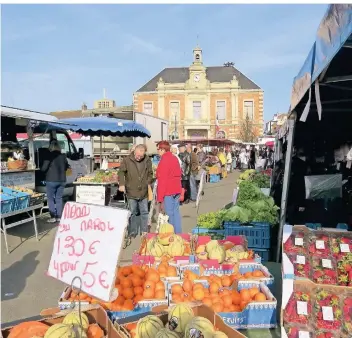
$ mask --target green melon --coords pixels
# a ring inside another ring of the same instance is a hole
[[[76,335],[74,329],[73,331],[73,326],[61,323],[57,323],[59,324],[55,324],[50,327],[45,334],[44,338],[76,338]]]

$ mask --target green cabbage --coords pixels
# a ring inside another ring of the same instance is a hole
[[[243,223],[247,223],[249,222],[251,218],[251,214],[250,210],[242,208],[236,205],[226,210],[226,211],[223,215],[223,220],[226,221],[237,221]]]

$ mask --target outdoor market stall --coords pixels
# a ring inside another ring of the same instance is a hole
[[[140,124],[133,121],[128,121],[112,118],[99,116],[101,117],[75,118],[66,119],[59,121],[68,125],[67,128],[80,134],[91,137],[98,136],[100,137],[100,145],[102,145],[102,136],[112,136],[145,137],[151,137],[150,132]],[[109,170],[99,170],[91,174],[77,179],[74,183],[76,187],[76,193],[75,197],[77,202],[95,204],[108,206],[110,204],[111,198],[117,191],[118,181],[118,170],[111,169]],[[101,154],[101,165],[103,164],[102,153]]]

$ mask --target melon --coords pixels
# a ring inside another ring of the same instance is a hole
[[[224,333],[221,331],[217,331],[213,334],[212,338],[228,338],[228,336]]]
[[[216,240],[213,240],[209,241],[206,245],[206,250],[209,254],[212,250],[212,249],[216,247],[217,246],[219,246],[219,242]]]
[[[206,246],[205,245],[201,245],[197,247],[199,248],[196,249],[196,253],[198,254],[202,253],[206,251]]]
[[[155,337],[160,330],[164,329],[162,321],[157,316],[151,315],[147,315],[139,320],[137,324],[136,331],[136,336],[139,338],[148,338]]]
[[[220,264],[224,262],[226,258],[226,252],[224,248],[221,246],[219,245],[215,247],[209,252],[208,258],[209,256],[209,259],[216,259]]]
[[[159,331],[155,337],[156,338],[180,338],[178,334],[169,330],[170,329],[165,328],[160,331]]]
[[[182,256],[184,254],[185,248],[184,244],[180,242],[176,241],[171,243],[170,244],[168,248],[168,254],[172,257],[178,256]]]
[[[10,338],[29,337],[44,337],[45,334],[49,328],[49,326],[48,325],[41,322],[35,321],[31,321],[27,322],[24,322],[17,325],[12,328],[8,336]]]
[[[73,325],[73,329],[75,333],[75,338],[88,338],[86,331],[80,326],[78,325]]]
[[[174,234],[170,236],[169,243],[170,244],[174,242],[178,242],[183,244],[184,242],[183,238],[181,236]]]
[[[164,249],[163,245],[162,245],[157,242],[155,242],[153,247],[151,248],[150,253],[152,256],[157,257],[161,257],[164,253]]]
[[[185,329],[185,331],[184,338],[200,337],[202,336],[205,338],[212,338],[215,331],[213,324],[207,319],[203,317],[199,317],[197,316],[192,319],[188,324]]]
[[[159,227],[159,234],[164,233],[170,233],[174,234],[174,229],[173,225],[172,225],[168,223],[164,223],[166,224],[161,224]]]
[[[63,324],[71,325],[82,326],[84,330],[87,330],[89,325],[89,321],[87,316],[86,316],[82,311],[80,315],[78,311],[72,311],[64,317]]]
[[[181,303],[176,305],[171,308],[168,314],[168,322],[167,327],[172,331],[183,334],[187,325],[192,319],[194,316],[193,309],[192,311],[191,307],[184,303]]]
[[[154,237],[152,238],[148,240],[147,239],[146,248],[146,254],[149,255],[150,255],[150,250],[154,247],[154,243],[155,244],[157,239],[155,238],[157,237]]]
[[[201,260],[207,260],[208,258],[208,253],[206,252],[201,252],[203,253],[199,253],[197,254],[197,258]]]
[[[76,334],[72,326],[66,324],[60,323],[56,324],[55,324],[50,327],[45,334],[44,338],[76,338]]]

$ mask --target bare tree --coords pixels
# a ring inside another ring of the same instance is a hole
[[[254,128],[252,120],[250,119],[248,115],[247,115],[245,119],[243,121],[240,126],[240,140],[241,138],[242,142],[246,142],[250,143],[255,142],[257,138],[254,132]]]

